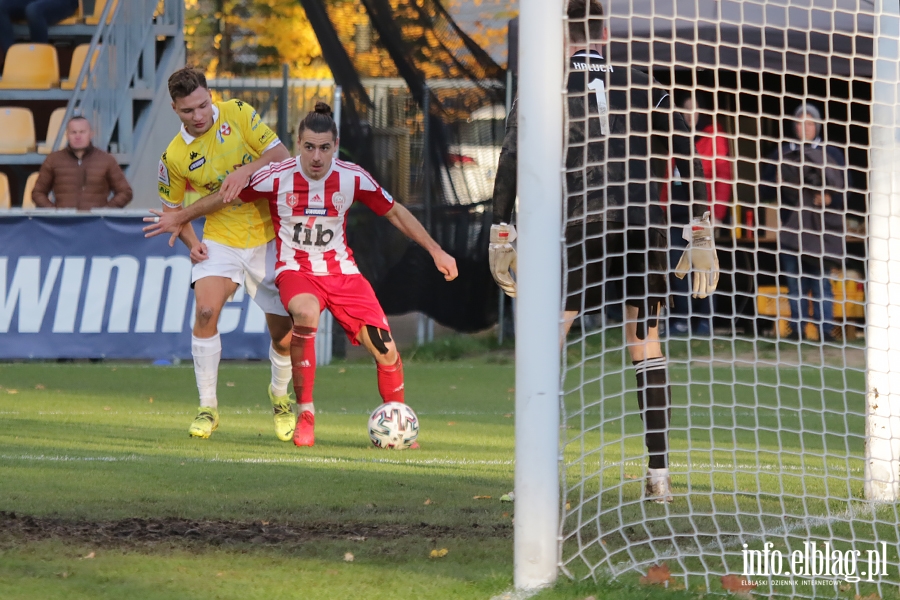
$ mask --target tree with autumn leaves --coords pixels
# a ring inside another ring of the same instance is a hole
[[[288,64],[291,77],[311,79],[330,78],[330,72],[312,28],[298,0],[186,0],[186,19],[185,30],[189,63],[203,67],[209,76],[280,76],[282,64]],[[362,4],[354,0],[329,0],[329,11],[339,37],[365,77],[396,77],[397,73],[391,60],[378,43]],[[481,44],[499,43],[505,40],[505,26],[496,26],[506,21],[475,20],[474,38]],[[400,16],[409,11],[412,0],[390,0]],[[485,0],[448,0],[450,6],[471,2],[478,6]],[[498,14],[503,20],[511,13],[507,3]],[[487,16],[496,11],[491,6],[485,6]],[[441,76],[438,71],[427,76]]]

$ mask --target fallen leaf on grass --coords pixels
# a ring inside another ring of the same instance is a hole
[[[111,407],[107,406],[105,406],[104,405],[103,410],[108,411],[112,410],[111,409]]]
[[[430,505],[432,504],[432,500],[429,498],[424,501],[424,505]]]
[[[8,388],[7,393],[11,395],[18,394],[18,390],[14,389],[9,389]]]
[[[233,382],[226,382],[226,386],[229,387],[235,387],[235,383]]]
[[[756,587],[756,584],[742,576],[738,575],[726,575],[721,578],[722,585],[725,590],[733,593],[742,598],[750,598],[751,596],[750,592]]]
[[[338,373],[342,374],[346,372],[346,368],[340,368],[338,371]]]
[[[349,536],[347,539],[351,541],[358,541],[363,542],[361,541],[366,541],[367,537],[365,536]]]
[[[218,572],[217,574],[216,572],[216,577],[221,577],[225,574],[222,572]]]
[[[503,415],[506,418],[511,418],[513,417],[513,413],[507,413]]]
[[[477,496],[473,496],[473,500],[479,500],[490,499],[493,497],[489,495],[475,495]]]
[[[626,478],[624,479],[636,480],[640,479],[640,476],[626,474],[624,477]]]
[[[648,571],[646,576],[642,576],[639,581],[643,585],[659,585],[666,586],[672,577],[667,563],[662,563],[664,564],[651,566]]]
[[[457,425],[455,424],[457,423],[452,421],[447,423],[448,426],[452,426]]]
[[[583,600],[596,600],[596,597],[592,595],[592,596],[587,597]]]
[[[449,386],[450,391],[451,390],[454,390],[458,388],[454,385],[453,385]]]
[[[515,388],[513,387],[511,387],[507,389],[508,394],[509,393],[513,393],[515,392]]]
[[[861,596],[857,594],[854,599],[855,600],[881,600],[881,598],[878,594],[874,593],[865,596]]]
[[[94,559],[96,555],[93,551],[82,558],[84,559]]]
[[[59,572],[61,573],[56,573],[56,576],[64,579],[68,578],[71,574],[68,572]]]
[[[347,562],[353,562],[354,560],[354,556],[352,553],[348,552],[344,554],[344,561]]]
[[[441,558],[445,556],[449,553],[448,549],[444,548],[439,550],[434,548],[430,553],[430,558]]]
[[[570,502],[566,502],[565,506],[565,510],[570,510],[571,508],[571,504]]]
[[[149,399],[149,403],[153,403],[154,401],[153,397],[150,397]]]
[[[505,512],[501,514],[503,518],[507,518],[509,517],[509,513],[508,512]]]
[[[45,388],[46,387],[42,384],[36,384],[35,387],[36,390],[44,390]]]

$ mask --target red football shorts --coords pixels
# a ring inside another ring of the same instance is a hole
[[[286,310],[291,299],[300,294],[308,293],[314,295],[319,301],[320,309],[328,309],[336,320],[344,329],[353,345],[360,345],[356,338],[364,326],[370,325],[390,332],[386,317],[369,282],[361,274],[343,275],[329,275],[317,276],[304,274],[297,271],[284,271],[276,277],[276,284],[283,304]]]

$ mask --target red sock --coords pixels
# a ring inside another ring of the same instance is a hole
[[[293,386],[298,404],[309,403],[313,402],[313,390],[315,378],[316,361],[315,346],[316,328],[294,325],[290,348],[293,380]]]
[[[397,360],[393,365],[385,366],[377,363],[377,376],[379,392],[384,402],[404,402],[404,382],[402,364],[399,354]]]

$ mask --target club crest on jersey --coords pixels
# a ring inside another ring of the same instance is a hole
[[[293,209],[299,204],[300,198],[299,194],[295,193],[289,193],[286,197],[286,202],[289,207]]]
[[[230,126],[228,122],[224,122],[221,127],[220,131],[223,136],[227,136],[231,134],[231,130]]]
[[[306,208],[304,211],[304,215],[309,216],[327,216],[327,209],[323,208]]]
[[[166,165],[161,160],[159,163],[158,178],[159,182],[166,186],[170,186],[170,178],[168,170]]]
[[[343,207],[344,207],[346,203],[346,199],[345,195],[340,192],[337,192],[332,195],[332,203],[337,211],[341,211]]]

